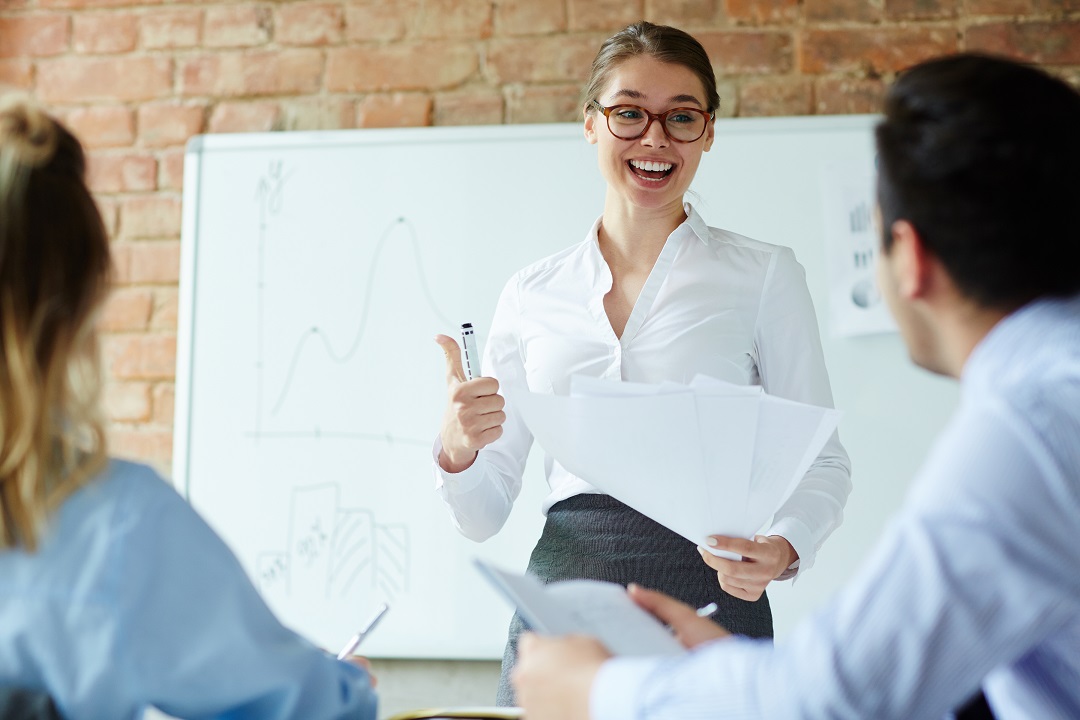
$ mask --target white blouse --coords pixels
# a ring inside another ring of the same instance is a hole
[[[740,384],[761,385],[768,394],[832,408],[832,396],[813,307],[802,269],[791,250],[707,226],[691,205],[685,204],[687,220],[670,234],[635,304],[621,338],[615,336],[604,307],[604,297],[612,287],[612,276],[598,246],[599,218],[583,242],[526,267],[508,281],[499,300],[484,353],[483,373],[499,380],[502,390],[526,386],[533,392],[567,394],[571,374],[647,383],[670,381],[688,384],[697,373]],[[523,468],[534,438],[509,401],[503,437],[480,451],[473,465],[459,473],[447,473],[438,466],[439,440],[434,447],[436,486],[461,534],[480,542],[501,529],[521,488]],[[834,434],[764,534],[784,536],[799,555],[798,572],[811,567],[817,549],[842,520],[842,510],[851,487],[849,458]],[[544,513],[557,502],[578,494],[601,492],[545,456],[545,469],[550,492],[543,504]]]

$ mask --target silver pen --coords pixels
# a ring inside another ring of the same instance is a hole
[[[359,630],[341,651],[337,655],[337,660],[343,660],[352,655],[355,651],[361,642],[374,628],[388,610],[389,606],[384,602],[377,609],[374,615],[368,623]]]

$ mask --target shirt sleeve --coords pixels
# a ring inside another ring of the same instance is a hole
[[[985,407],[970,413],[960,427],[950,425],[915,486],[902,514],[891,525],[856,579],[826,608],[801,625],[783,645],[745,639],[713,643],[669,662],[656,662],[644,677],[639,666],[607,665],[594,686],[592,700],[597,719],[622,699],[614,697],[618,690],[635,693],[634,718],[886,718],[939,718],[963,703],[991,671],[1031,656],[1033,650],[1074,623],[1080,579],[1060,569],[1080,565],[1080,548],[1074,540],[1078,509],[1066,474],[1040,446],[1038,438],[1014,418]]]
[[[263,601],[231,551],[183,499],[165,485],[148,504],[145,495],[132,502],[117,519],[118,536],[114,591],[117,597],[116,675],[125,678],[124,688],[136,701],[147,702],[175,716],[288,719],[347,718],[375,720],[376,699],[365,671],[350,663],[339,661],[281,625]]]
[[[771,395],[823,407],[833,408],[833,400],[812,299],[806,284],[804,271],[789,248],[775,255],[765,279],[755,334],[756,361],[764,390]],[[799,555],[797,573],[801,574],[814,565],[817,551],[828,537],[842,522],[844,506],[851,489],[849,457],[838,439],[834,432],[789,498],[775,513],[772,525],[764,534],[783,536]],[[794,571],[781,577],[794,577]]]
[[[503,527],[520,492],[524,468],[532,443],[532,434],[514,408],[511,396],[514,389],[527,390],[522,350],[517,330],[521,313],[516,282],[513,278],[504,288],[497,305],[486,347],[483,351],[482,375],[498,379],[501,393],[506,400],[506,419],[501,437],[480,451],[470,467],[458,473],[448,473],[440,467],[438,460],[442,441],[437,437],[433,449],[433,465],[436,491],[447,507],[458,532],[473,540],[482,541],[494,535]]]

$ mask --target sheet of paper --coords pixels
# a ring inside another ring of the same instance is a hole
[[[768,396],[758,387],[739,386],[702,376],[686,386],[636,384],[572,377],[570,397],[524,392],[513,393],[511,399],[542,448],[570,472],[700,546],[710,534],[751,537],[789,496],[837,425],[839,412]]]
[[[666,628],[653,616],[635,604],[621,585],[593,580],[574,580],[557,582],[545,585],[532,576],[511,573],[478,559],[476,564],[481,573],[516,606],[523,619],[536,631],[548,635],[575,633],[594,636],[614,655],[676,655],[686,652]]]

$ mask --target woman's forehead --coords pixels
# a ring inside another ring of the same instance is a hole
[[[696,73],[685,65],[661,61],[646,54],[625,59],[611,70],[602,95],[608,102],[615,100],[636,104],[686,104],[692,99],[704,108],[705,98],[704,85]]]

